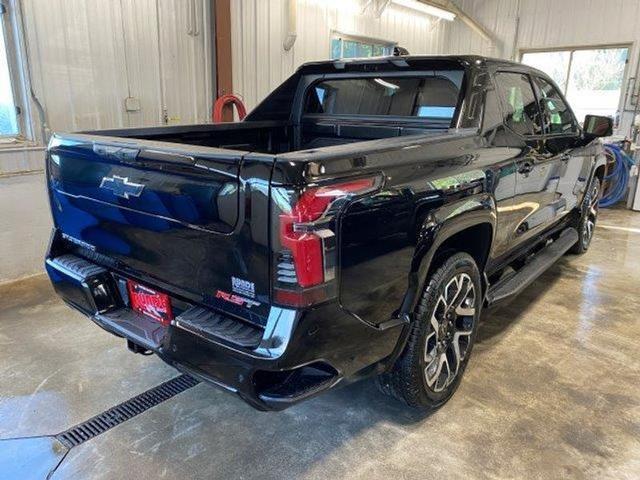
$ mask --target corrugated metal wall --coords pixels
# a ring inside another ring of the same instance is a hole
[[[364,2],[357,0],[298,0],[297,40],[290,52],[284,52],[283,43],[287,33],[287,0],[232,0],[232,34],[234,90],[242,95],[248,108],[252,108],[301,64],[305,62],[330,58],[330,46],[332,31],[381,39],[397,42],[414,54],[438,53],[444,50],[444,33],[443,22],[437,22],[435,18],[393,5],[389,6],[378,19],[372,13],[361,14]]]
[[[213,86],[212,73],[214,69],[210,0],[194,0],[190,11],[187,5],[190,0],[156,0],[159,6],[160,26],[160,48],[161,58],[160,77],[162,81],[164,105],[166,106],[169,123],[202,123],[210,120],[213,97]]]
[[[630,44],[629,61],[623,85],[623,97],[620,104],[622,110],[629,77],[636,75],[639,62],[640,48],[640,0],[521,0],[457,0],[460,7],[494,33],[499,41],[494,45],[482,40],[461,22],[454,22],[446,32],[444,53],[471,53],[519,59],[521,51],[532,49],[551,49],[567,47],[600,46],[620,44]],[[627,134],[633,118],[633,111],[626,111],[621,117],[620,133]],[[520,18],[516,40],[516,18]]]
[[[460,7],[495,35],[497,42],[492,43],[483,39],[460,20],[452,22],[436,22],[434,18],[391,4],[380,18],[361,14],[365,0],[298,0],[298,38],[290,53],[283,50],[282,43],[286,35],[287,0],[232,0],[232,32],[234,89],[243,96],[248,107],[253,107],[271,90],[305,61],[327,59],[330,55],[331,34],[332,30],[396,41],[414,53],[466,54],[473,53],[505,58],[519,57],[519,51],[527,49],[633,43],[628,71],[635,74],[640,41],[640,0],[455,0]]]
[[[210,21],[208,0],[23,0],[27,43],[31,58],[33,87],[44,104],[51,129],[64,131],[100,128],[154,125],[162,124],[166,117],[170,123],[189,123],[205,121],[210,112],[211,84]],[[140,100],[140,111],[127,112],[123,104],[126,97],[134,97]]]
[[[520,31],[518,44],[521,49],[533,48],[612,44],[637,42],[640,38],[640,0],[567,0],[557,1],[545,0],[536,2],[527,0],[522,2],[520,15],[521,19]]]
[[[166,118],[171,124],[207,121],[210,109],[212,60],[209,15],[210,0],[23,0],[28,43],[31,56],[34,88],[44,102],[52,129],[71,130],[161,124]],[[286,53],[281,45],[286,35],[287,0],[232,0],[233,86],[251,108],[303,62],[329,58],[332,31],[396,41],[414,53],[478,53],[510,58],[518,49],[639,42],[640,38],[640,0],[458,0],[459,5],[496,35],[498,42],[493,44],[483,40],[459,20],[449,23],[391,4],[380,17],[362,13],[363,0],[298,0],[298,38],[292,50]],[[141,107],[140,112],[125,112],[124,100],[127,96],[139,98]],[[636,46],[631,53],[631,70],[635,70],[638,51]],[[518,8],[520,21],[517,45],[515,37]]]
[[[170,122],[192,123],[205,121],[209,118],[212,80],[211,32],[209,10],[210,0],[22,0],[34,89],[45,105],[51,128],[60,131],[161,124],[164,118],[163,105]],[[0,282],[42,271],[43,257],[51,226],[43,173],[11,176],[4,175],[27,170],[42,170],[44,157],[43,147],[0,149],[0,245]],[[140,99],[141,108],[139,112],[126,113],[123,100],[130,95]]]
[[[484,41],[461,22],[457,21],[453,23],[446,33],[446,46],[442,53],[475,53],[510,58],[513,54],[515,45],[516,51],[537,48],[554,48],[572,46],[602,45],[637,42],[640,38],[640,1],[634,0],[458,0],[458,5],[466,12],[494,33],[499,41],[495,47]],[[515,44],[516,20],[520,16],[517,44]]]
[[[499,41],[494,44],[485,40],[472,30],[460,20],[451,23],[445,34],[445,47],[441,53],[460,54],[478,54],[504,58],[509,58],[512,53],[514,36],[516,28],[516,15],[518,0],[487,0],[480,2],[476,0],[458,0],[458,4],[462,10],[485,27],[488,31],[492,32]]]

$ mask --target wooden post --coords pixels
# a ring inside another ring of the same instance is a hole
[[[214,15],[215,29],[215,58],[216,86],[217,90],[216,95],[216,99],[226,94],[233,93],[232,62],[231,21],[231,11],[230,4],[231,0],[212,0],[212,10]],[[227,105],[223,111],[223,122],[233,121],[233,105]]]

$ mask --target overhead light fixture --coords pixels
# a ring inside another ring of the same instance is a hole
[[[374,81],[380,85],[384,87],[395,91],[396,89],[397,91],[400,87],[399,86],[383,80],[379,78],[375,78]]]
[[[431,5],[426,4],[416,0],[392,0],[392,3],[400,6],[414,10],[443,19],[448,21],[452,21],[456,18],[456,14],[447,10],[442,9]]]

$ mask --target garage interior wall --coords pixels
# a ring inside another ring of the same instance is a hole
[[[370,9],[362,13],[367,2],[360,0],[297,0],[297,40],[288,52],[284,50],[283,44],[288,32],[288,0],[236,0],[231,2],[233,70],[234,89],[241,94],[248,109],[255,107],[269,92],[294,72],[299,65],[305,62],[330,58],[332,32],[394,42],[406,48],[413,54],[439,53],[445,51],[444,38],[444,21],[391,3],[380,17],[376,17]]]
[[[53,131],[73,131],[106,128],[204,122],[210,118],[213,81],[210,0],[112,0],[100,1],[78,0],[13,0],[9,8],[22,4],[25,46],[30,60],[32,86],[46,112],[49,128]],[[43,179],[44,145],[40,135],[27,147],[0,148],[0,283],[42,271],[43,257],[51,226]],[[33,131],[39,134],[38,118],[34,111]],[[129,110],[125,107],[125,99],[129,97]]]
[[[27,43],[32,61],[32,83],[47,111],[49,124],[53,130],[68,131],[120,127],[148,126],[166,123],[194,123],[206,121],[210,114],[211,82],[210,26],[208,10],[210,2],[202,0],[112,0],[99,2],[82,0],[23,0]],[[131,98],[129,110],[125,108],[125,98]]]
[[[636,74],[640,52],[640,0],[485,0],[481,2],[474,0],[457,0],[457,4],[467,13],[481,24],[494,33],[497,41],[493,44],[482,39],[460,22],[451,22],[445,34],[445,50],[441,53],[471,53],[518,60],[522,51],[537,49],[557,49],[571,47],[604,46],[630,44],[629,60],[623,85],[623,94],[627,87],[628,77]],[[620,132],[628,134],[634,113],[627,111],[621,117]],[[619,105],[622,112],[624,97]]]
[[[34,89],[44,103],[52,129],[69,130],[157,124],[164,122],[186,123],[208,119],[212,89],[211,70],[211,30],[205,10],[210,9],[210,0],[23,0]],[[496,42],[485,41],[461,21],[447,22],[391,3],[379,18],[369,11],[362,12],[367,0],[297,0],[296,42],[288,52],[282,47],[287,34],[288,0],[231,0],[232,55],[234,90],[242,96],[250,109],[303,62],[329,58],[332,32],[396,42],[414,54],[474,53],[509,58],[526,49],[632,44],[627,75],[634,75],[638,64],[640,37],[640,1],[630,0],[454,0],[459,7],[495,35]],[[50,227],[42,174],[43,148],[41,143],[21,148],[0,148],[0,282],[39,272]],[[127,95],[140,100],[140,112],[125,112],[123,104]],[[15,171],[36,170],[35,174],[16,176]],[[623,128],[631,122],[631,112],[623,116]]]
[[[286,53],[282,45],[287,34],[288,0],[234,0],[232,4],[232,33],[234,90],[242,95],[248,108],[252,108],[271,90],[294,71],[303,62],[329,58],[332,32],[337,32],[397,42],[414,54],[478,54],[510,59],[519,59],[521,50],[568,47],[632,44],[627,74],[634,75],[638,64],[640,37],[640,2],[634,0],[455,0],[455,4],[495,36],[495,42],[485,40],[461,21],[447,22],[391,3],[379,18],[370,12],[361,13],[368,0],[297,0],[297,39],[292,49]],[[631,111],[622,116],[621,131],[627,131],[633,116]]]

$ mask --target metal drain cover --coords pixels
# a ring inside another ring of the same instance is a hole
[[[56,439],[66,447],[70,449],[83,443],[107,431],[186,390],[195,386],[200,382],[187,374],[183,374],[142,393],[83,422],[55,436]]]

